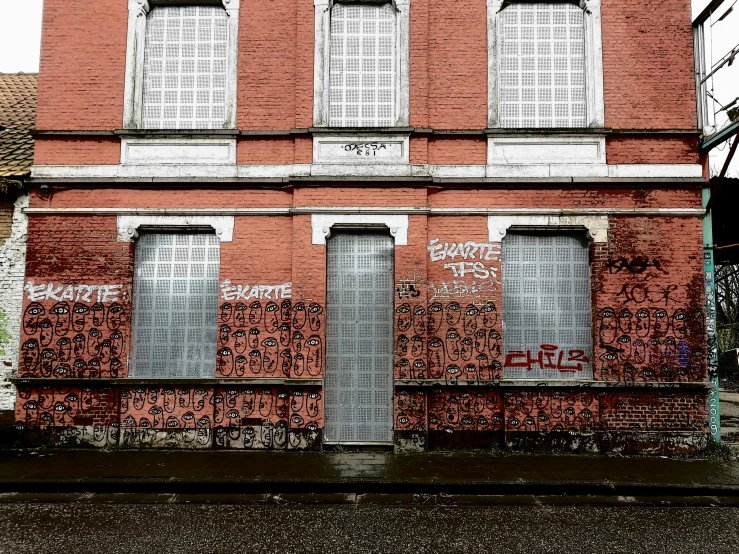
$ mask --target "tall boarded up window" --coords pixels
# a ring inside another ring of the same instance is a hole
[[[395,98],[396,62],[395,12],[391,4],[348,4],[336,3],[331,10],[330,37],[330,68],[329,83],[330,97],[329,101],[330,125],[337,127],[374,127],[393,126],[396,122]]]
[[[584,23],[583,10],[577,6],[569,3],[514,3],[507,6],[500,12],[500,41],[499,90],[500,126],[506,128],[563,128],[587,126],[586,99]]]
[[[341,232],[334,235],[327,242],[327,343],[325,387],[325,437],[328,442],[343,442],[386,443],[392,441],[392,422],[394,279],[393,238],[385,234]]]
[[[219,282],[220,240],[213,234],[152,234],[141,234],[136,244],[134,287],[134,316],[132,364],[132,376],[158,378],[194,378],[215,376],[216,352],[216,337]]]
[[[528,234],[510,232],[503,240],[502,257],[503,303],[503,332],[505,355],[504,378],[585,379],[592,378],[592,352],[590,272],[587,240],[580,234]]]
[[[226,84],[228,40],[227,13],[221,6],[156,6],[149,11],[146,30],[143,105],[143,127],[147,129],[222,129],[226,120]]]

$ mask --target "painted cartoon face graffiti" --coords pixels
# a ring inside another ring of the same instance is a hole
[[[324,312],[323,307],[316,303],[294,302],[285,298],[280,304],[269,300],[254,300],[248,304],[242,303],[223,302],[219,308],[219,346],[216,373],[218,377],[320,377],[324,370],[323,340],[322,335]]]
[[[104,377],[124,377],[127,372],[125,365],[128,331],[128,317],[125,300],[128,295],[121,285],[67,285],[50,283],[39,286],[29,282],[26,286],[26,304],[23,317],[23,337],[21,345],[21,366],[20,377],[89,378]]]

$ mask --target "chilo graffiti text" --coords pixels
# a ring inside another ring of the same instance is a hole
[[[562,373],[574,373],[583,370],[583,364],[589,364],[590,360],[581,349],[567,349],[566,351],[555,345],[545,344],[541,344],[538,351],[533,351],[513,350],[506,353],[505,368],[525,368],[530,372],[536,364],[543,370],[556,370]]]

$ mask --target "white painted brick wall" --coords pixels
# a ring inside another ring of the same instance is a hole
[[[4,328],[8,340],[0,345],[0,410],[15,410],[15,387],[8,382],[8,378],[17,371],[18,363],[23,289],[25,272],[25,263],[28,222],[27,217],[21,210],[29,205],[29,195],[22,195],[16,200],[14,208],[11,236],[0,245],[0,316],[4,320],[0,323]]]

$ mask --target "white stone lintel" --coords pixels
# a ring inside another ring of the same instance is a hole
[[[143,138],[123,137],[121,141],[121,164],[144,165],[174,164],[179,165],[223,165],[236,163],[236,138],[226,137],[199,137]]]
[[[583,216],[579,215],[569,216],[547,215],[517,215],[513,216],[488,216],[488,233],[490,242],[502,242],[509,229],[515,228],[527,230],[544,228],[549,229],[576,229],[580,228],[585,230],[590,240],[595,243],[608,243],[608,229],[609,223],[607,215],[597,215]]]
[[[396,246],[406,246],[408,242],[409,217],[407,214],[397,215],[375,214],[329,214],[311,214],[312,244],[317,245],[324,245],[331,234],[332,227],[336,225],[354,226],[362,228],[367,227],[387,227],[394,238]]]
[[[112,179],[202,179],[237,178],[265,179],[303,177],[339,176],[349,179],[367,177],[425,177],[458,179],[472,182],[481,179],[525,179],[534,182],[543,179],[573,179],[604,178],[616,180],[623,179],[700,179],[703,175],[703,167],[699,164],[628,164],[612,165],[590,164],[540,164],[442,165],[410,164],[333,164],[240,165],[230,164],[171,164],[79,165],[36,165],[32,167],[32,178],[37,179],[95,179],[99,180]]]
[[[139,228],[144,227],[159,230],[166,232],[167,228],[182,228],[191,227],[195,228],[212,227],[221,242],[233,242],[234,216],[214,216],[192,215],[182,216],[160,215],[118,215],[117,220],[117,242],[133,242],[139,235]]]

